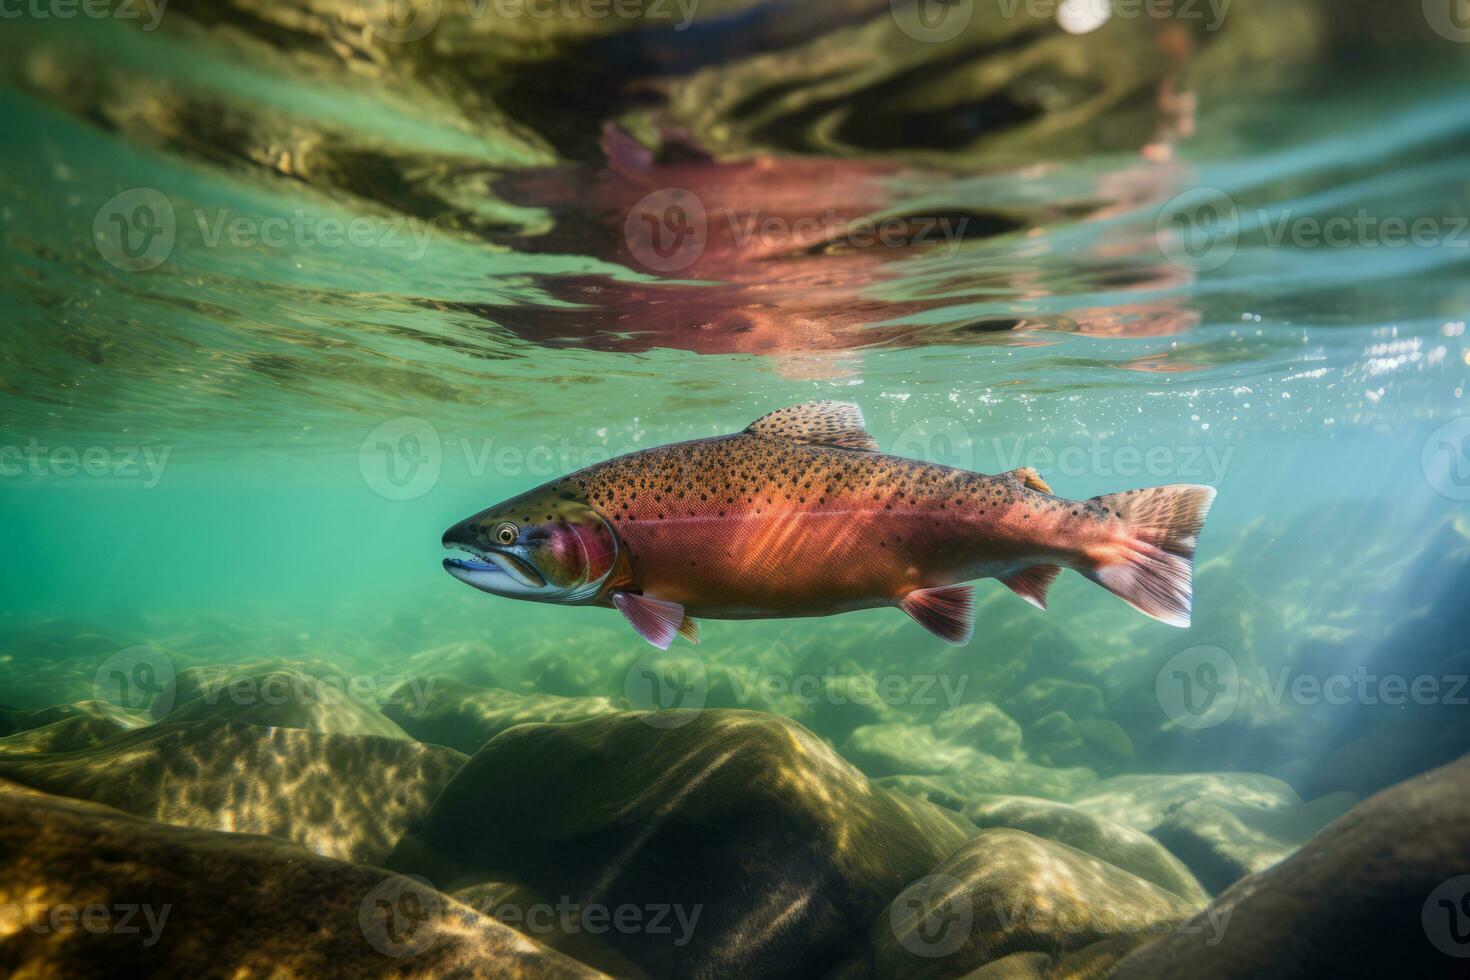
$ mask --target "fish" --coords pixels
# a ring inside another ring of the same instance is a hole
[[[1063,569],[1073,569],[1156,621],[1183,628],[1191,624],[1193,566],[1201,532],[1216,491],[1210,486],[1176,485],[1123,491],[1078,501],[1057,496],[1033,467],[992,475],[881,453],[856,404],[818,400],[773,411],[734,434],[671,444],[626,454],[574,472],[461,520],[443,534],[443,547],[470,555],[444,559],[444,569],[457,580],[495,596],[554,604],[613,608],[646,641],[666,651],[680,634],[697,644],[701,619],[737,620],[823,616],[893,606],[951,645],[965,645],[974,637],[974,581],[993,577],[1035,607],[1046,610],[1048,591]]]

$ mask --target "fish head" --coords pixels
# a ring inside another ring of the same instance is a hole
[[[469,558],[448,558],[442,563],[450,575],[482,591],[505,597],[570,605],[594,602],[617,564],[618,542],[613,530],[599,513],[576,495],[542,490],[516,497],[456,524],[443,534],[443,547],[468,553]]]

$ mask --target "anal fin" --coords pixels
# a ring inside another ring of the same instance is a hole
[[[1001,578],[1001,582],[1026,601],[1044,611],[1047,607],[1047,593],[1062,569],[1054,565],[1033,565]]]
[[[621,612],[636,632],[651,644],[662,650],[667,650],[681,631],[686,620],[682,605],[637,594],[618,591],[612,594],[613,605]]]
[[[899,604],[902,609],[924,628],[952,645],[965,645],[972,639],[974,628],[974,589],[967,584],[916,590],[903,597]]]

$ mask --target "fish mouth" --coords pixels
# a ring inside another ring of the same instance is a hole
[[[480,549],[469,545],[455,544],[450,546],[471,555],[471,559],[447,558],[442,561],[444,569],[457,579],[478,589],[494,594],[515,596],[537,594],[546,588],[546,580],[533,565],[516,555],[506,552]]]

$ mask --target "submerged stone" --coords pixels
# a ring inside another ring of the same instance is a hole
[[[819,976],[849,955],[877,914],[903,887],[959,847],[974,831],[961,817],[881,789],[800,725],[778,716],[729,709],[656,713],[628,712],[571,724],[524,725],[504,732],[487,744],[440,794],[419,835],[404,844],[389,865],[457,888],[511,877],[546,895],[609,908],[661,906],[696,920],[688,943],[675,944],[677,930],[610,931],[605,938],[630,960],[654,976]]]
[[[1055,957],[1092,949],[1103,964],[1188,918],[1199,905],[1072,847],[1011,829],[987,830],[909,886],[874,923],[869,933],[875,977],[957,978],[1006,956],[1030,953]]]
[[[1289,976],[1463,978],[1470,948],[1464,911],[1470,890],[1470,764],[1469,757],[1401,783],[1358,804],[1281,863],[1240,880],[1179,931],[1159,938],[1124,960],[1113,976],[1118,980]],[[1211,922],[1229,922],[1214,940],[1206,927]]]
[[[384,709],[386,715],[419,741],[448,746],[471,755],[501,732],[516,725],[528,723],[567,723],[610,714],[618,710],[609,699],[601,697],[572,698],[546,694],[523,695],[500,689],[474,687],[445,679],[434,678],[407,682],[391,693]]]
[[[199,828],[266,834],[297,842],[320,854],[367,863],[382,862],[412,823],[428,812],[430,804],[466,758],[452,749],[372,736],[328,735],[301,730],[234,723],[165,723],[125,734],[91,748],[64,754],[0,757],[0,776],[47,792],[97,802],[149,819]]]
[[[104,976],[122,973],[163,976],[500,976],[578,980],[604,976],[413,880],[308,853],[295,845],[260,836],[220,833],[155,824],[102,806],[35,793],[12,792],[0,781],[0,897],[10,910],[0,948],[0,972],[8,976]]]

